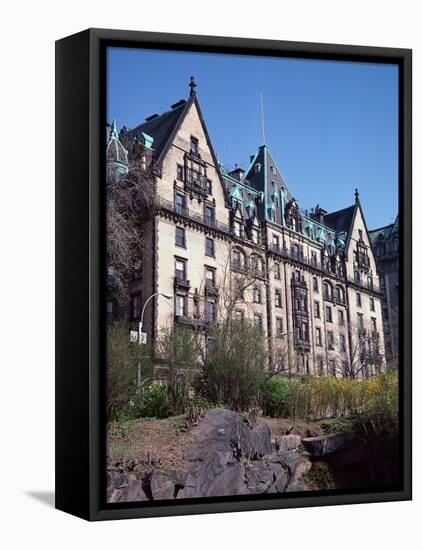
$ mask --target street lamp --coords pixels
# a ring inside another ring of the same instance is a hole
[[[164,293],[158,292],[153,294],[146,300],[141,313],[141,319],[139,323],[138,334],[139,344],[141,344],[141,336],[143,325],[143,320],[145,309],[150,300],[156,296],[161,295],[167,299],[170,299],[174,296],[170,295]]]
[[[146,300],[141,313],[141,319],[139,323],[138,330],[138,341],[139,345],[146,343],[146,338],[143,342],[141,337],[142,333],[144,312],[147,305],[153,297],[161,295],[168,300],[172,299],[172,295],[165,294],[165,293],[158,292],[153,294]],[[137,373],[138,386],[140,389],[142,380],[141,369],[141,363],[139,360],[138,365],[138,375]]]

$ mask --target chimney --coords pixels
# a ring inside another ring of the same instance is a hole
[[[318,222],[323,224],[324,222],[324,218],[327,213],[327,211],[326,211],[319,206],[319,204],[317,204],[315,208],[311,210],[311,212],[310,217]]]
[[[241,182],[244,178],[245,170],[237,166],[237,163],[235,166],[235,169],[229,173],[230,175],[236,179]]]

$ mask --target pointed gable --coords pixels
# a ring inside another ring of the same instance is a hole
[[[165,149],[168,142],[183,118],[188,107],[188,102],[183,100],[173,105],[172,109],[159,115],[153,115],[149,117],[142,123],[135,128],[127,131],[121,137],[122,143],[128,148],[132,144],[134,139],[136,139],[143,143],[145,134],[153,138],[152,144],[154,151],[156,160],[159,161]]]

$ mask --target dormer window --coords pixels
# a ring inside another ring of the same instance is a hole
[[[362,241],[363,239],[363,234],[362,230],[359,229],[358,232],[359,241]]]
[[[271,166],[271,170],[274,175],[278,174],[277,173],[277,171],[275,167],[276,166]]]
[[[198,156],[199,150],[199,144],[198,139],[192,136],[190,144],[191,144],[191,153],[196,156]]]
[[[255,166],[255,174],[256,174],[260,173],[261,169],[261,164],[259,163],[258,162]]]
[[[242,227],[240,222],[238,221],[234,221],[234,232],[235,236],[240,237],[241,237],[242,231]]]

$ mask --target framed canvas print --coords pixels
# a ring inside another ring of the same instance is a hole
[[[57,269],[56,274],[56,508],[92,520],[402,500],[411,499],[411,50],[91,29],[56,42]]]

